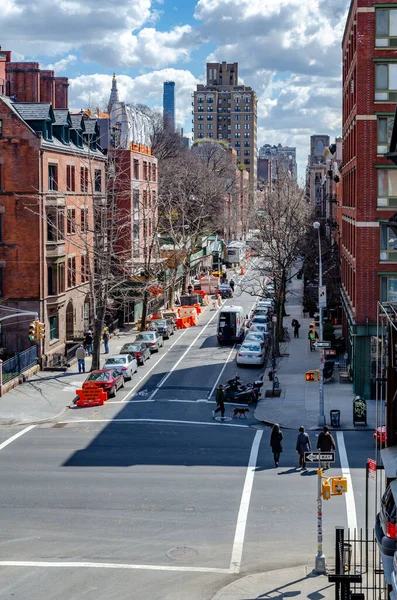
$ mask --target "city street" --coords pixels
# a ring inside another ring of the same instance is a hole
[[[0,598],[77,599],[211,599],[220,588],[243,575],[291,566],[313,565],[316,551],[316,499],[317,479],[314,467],[305,472],[297,471],[296,431],[284,431],[284,448],[279,468],[275,470],[269,445],[270,429],[258,423],[252,416],[221,422],[212,419],[215,386],[238,372],[245,381],[254,379],[262,370],[236,367],[234,349],[217,347],[216,336],[217,312],[208,308],[195,328],[176,332],[114,399],[99,408],[69,410],[58,423],[0,429],[1,510],[0,519],[1,530],[0,563],[2,582]],[[338,450],[336,463],[328,474],[341,475],[341,454],[351,476],[354,494],[324,502],[324,550],[332,564],[335,525],[364,526],[365,459],[373,454],[373,439],[370,431],[337,433]],[[243,305],[247,314],[255,299],[244,293],[231,302]],[[71,394],[79,382],[78,376],[70,382]],[[315,448],[315,433],[309,433]]]

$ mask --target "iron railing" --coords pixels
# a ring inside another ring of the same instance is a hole
[[[35,345],[22,352],[18,353],[13,357],[3,362],[2,367],[2,382],[3,384],[9,381],[18,376],[25,371],[31,367],[37,364],[37,346]]]

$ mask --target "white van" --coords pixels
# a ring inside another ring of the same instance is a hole
[[[245,333],[245,318],[243,306],[237,306],[229,305],[222,307],[219,313],[217,332],[217,340],[220,345],[233,343],[237,342],[242,343]]]

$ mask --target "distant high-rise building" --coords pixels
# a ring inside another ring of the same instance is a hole
[[[207,63],[207,85],[199,84],[194,94],[193,111],[193,133],[195,139],[207,138],[224,141],[237,152],[237,161],[249,172],[250,180],[251,201],[255,199],[257,172],[257,97],[253,88],[238,84],[238,63]]]
[[[163,119],[164,129],[174,132],[175,130],[175,82],[171,81],[165,81],[163,85]]]
[[[275,145],[266,144],[259,149],[258,162],[258,178],[264,179],[267,183],[271,179],[276,180],[282,173],[289,174],[292,181],[297,182],[297,176],[296,147],[281,146],[281,144]],[[259,175],[259,168],[261,172]],[[262,175],[268,175],[265,177]]]

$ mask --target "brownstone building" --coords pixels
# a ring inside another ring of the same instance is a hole
[[[50,364],[55,355],[64,353],[67,342],[81,336],[88,327],[91,319],[88,282],[92,258],[93,204],[105,194],[105,158],[98,144],[99,131],[95,122],[87,126],[81,116],[71,116],[67,108],[67,78],[54,78],[52,72],[39,70],[37,63],[14,63],[3,61],[0,65],[0,288],[1,304],[14,309],[36,312],[46,327],[46,334],[40,349]],[[13,351],[20,351],[29,346],[28,333],[30,317],[22,317],[17,321],[6,321],[2,328],[1,346]]]

